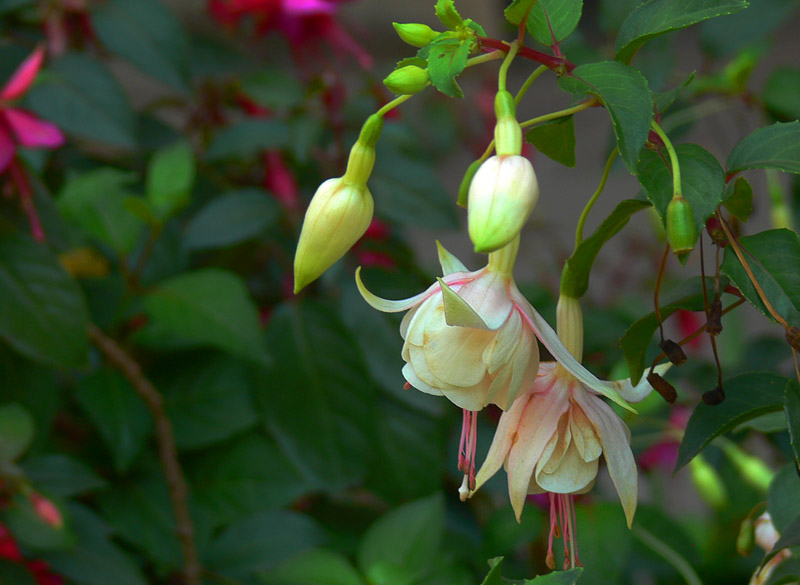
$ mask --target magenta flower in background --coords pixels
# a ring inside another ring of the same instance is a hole
[[[65,139],[61,131],[53,124],[40,120],[29,112],[15,107],[11,107],[11,103],[24,95],[31,85],[42,66],[45,53],[43,47],[39,47],[20,65],[0,92],[0,172],[5,171],[15,156],[18,146],[45,148],[56,148],[62,145]]]

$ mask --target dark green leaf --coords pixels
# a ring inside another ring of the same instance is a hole
[[[800,70],[785,67],[774,70],[767,80],[762,94],[762,98],[770,112],[780,118],[789,119],[800,119]]]
[[[622,25],[615,43],[616,59],[628,63],[639,47],[648,40],[657,36],[689,26],[708,19],[737,12],[747,7],[748,3],[744,0],[650,0],[638,6],[628,17]]]
[[[792,583],[797,583],[800,578],[800,559],[790,557],[781,561],[777,566],[773,567],[764,585],[788,585]]]
[[[268,359],[259,327],[257,308],[249,296],[245,283],[235,273],[213,268],[208,268],[181,274],[160,284],[145,297],[145,306],[152,318],[153,324],[159,331],[198,346],[212,346],[242,357],[264,364]]]
[[[794,464],[790,464],[781,468],[775,475],[770,484],[767,496],[767,509],[778,532],[782,534],[795,519],[800,518],[800,499],[796,497],[800,490],[800,479]]]
[[[364,535],[360,543],[357,556],[358,564],[363,573],[368,573],[372,567],[380,566],[399,568],[411,575],[422,575],[440,553],[440,548],[444,534],[444,499],[440,493],[427,498],[415,501],[395,509],[383,516],[370,527]]]
[[[554,41],[560,42],[570,35],[575,29],[581,17],[583,0],[540,0],[536,1],[526,0],[515,0],[505,11],[506,18],[511,24],[519,25],[527,14],[526,28],[528,32],[541,43],[547,46],[552,46]]]
[[[129,253],[136,246],[144,226],[142,220],[130,211],[128,200],[133,196],[128,186],[137,179],[133,174],[106,167],[72,177],[67,183],[59,195],[57,203],[59,210],[67,220],[81,227],[88,235],[109,246],[114,250],[123,254]]]
[[[646,355],[651,340],[658,326],[658,321],[654,312],[637,320],[625,333],[620,343],[627,361],[631,382],[637,384],[646,366]],[[679,309],[684,309],[692,311],[704,311],[704,303],[700,278],[695,277],[680,284],[666,294],[661,302],[660,313],[662,320],[666,319],[674,312]],[[708,277],[706,281],[707,290],[714,291],[713,278]],[[727,284],[726,279],[721,279],[720,287],[721,291]]]
[[[727,166],[729,175],[746,169],[763,168],[773,168],[787,172],[800,173],[800,121],[785,123],[778,123],[758,129],[740,141],[733,149],[727,158]]]
[[[61,497],[70,497],[100,490],[106,487],[107,483],[101,478],[88,466],[79,460],[60,454],[49,454],[25,462],[23,468],[31,481],[36,487],[46,493]]]
[[[0,406],[0,460],[4,462],[14,462],[25,453],[33,441],[35,434],[35,424],[32,416],[25,408],[18,404],[14,403]]]
[[[745,177],[739,177],[734,181],[727,184],[723,198],[723,205],[729,212],[743,222],[747,221],[753,209],[753,191],[751,186]]]
[[[292,107],[301,102],[304,96],[304,89],[297,79],[278,69],[266,69],[245,76],[242,80],[242,89],[247,96],[262,106],[272,109]]]
[[[626,225],[633,214],[650,206],[647,202],[635,200],[625,200],[620,203],[595,231],[592,235],[582,241],[567,261],[562,276],[562,291],[575,298],[580,298],[586,292],[593,262],[603,245]]]
[[[61,550],[70,548],[74,543],[74,535],[70,529],[68,519],[64,515],[64,511],[59,507],[64,523],[60,526],[54,526],[43,520],[36,511],[29,500],[28,496],[18,493],[0,510],[0,519],[20,544],[39,550]]]
[[[574,69],[571,75],[559,78],[559,84],[562,89],[573,94],[591,94],[597,96],[609,112],[622,159],[633,174],[640,156],[640,152],[648,137],[653,116],[653,101],[645,78],[636,70],[621,63],[612,61],[605,61],[580,66]]]
[[[688,86],[693,80],[695,76],[695,72],[691,72],[685,81],[672,89],[662,92],[654,92],[653,97],[656,109],[660,113],[664,113],[676,100],[684,88]]]
[[[113,456],[115,468],[119,471],[124,471],[129,468],[141,450],[150,435],[152,428],[152,419],[145,404],[124,376],[116,371],[109,369],[101,369],[79,383],[75,396],[78,403],[94,424]]]
[[[258,573],[267,571],[296,554],[323,544],[326,538],[322,529],[309,518],[294,512],[280,510],[262,512],[229,527],[212,543],[207,555],[207,564],[209,569],[226,577],[240,581],[250,579]]]
[[[800,238],[797,233],[787,229],[766,230],[754,235],[739,238],[739,243],[744,252],[746,261],[760,286],[773,308],[792,326],[800,326]],[[773,319],[763,303],[731,246],[727,246],[721,268],[750,302],[766,316]]]
[[[724,172],[714,156],[697,144],[680,144],[676,148],[680,166],[682,194],[691,205],[697,234],[702,233],[706,219],[714,213],[722,201],[725,187]],[[664,223],[666,223],[666,210],[673,196],[673,180],[671,170],[660,156],[654,152],[649,150],[644,152],[637,168],[638,178],[648,197]]]
[[[792,447],[795,457],[795,461],[799,470],[800,468],[800,386],[794,385],[788,385],[785,390],[785,399],[784,410]]]
[[[190,469],[190,473],[193,496],[214,526],[234,523],[259,511],[286,506],[300,496],[316,488],[302,479],[299,472],[281,452],[274,441],[258,433],[251,433],[232,443],[228,443],[212,451],[205,451]]]
[[[712,57],[719,57],[733,54],[759,43],[764,43],[780,27],[790,19],[797,8],[796,2],[792,0],[758,0],[750,2],[747,10],[722,18],[711,20],[703,23],[700,28],[700,37],[702,49]]]
[[[102,4],[92,15],[92,28],[106,48],[134,64],[143,71],[183,91],[188,91],[189,75],[189,45],[187,36],[181,24],[164,4],[155,0],[114,0]]]
[[[27,106],[42,117],[52,121],[66,132],[85,139],[131,149],[136,146],[136,118],[124,93],[104,65],[83,54],[68,54],[49,64],[48,76],[33,86],[25,98]]]
[[[428,59],[428,71],[431,83],[441,92],[451,97],[458,98],[463,97],[463,93],[455,79],[465,68],[470,49],[471,39],[464,40],[456,38],[444,38],[431,44]]]
[[[314,549],[293,557],[261,577],[260,583],[267,585],[363,585],[363,579],[348,560],[340,554],[324,549]]]
[[[554,571],[548,574],[535,577],[531,580],[511,580],[502,576],[501,568],[503,557],[496,557],[488,561],[491,568],[487,576],[480,585],[574,585],[579,579],[583,571],[583,567],[578,567],[564,571]]]
[[[212,161],[251,157],[266,149],[285,148],[289,142],[289,129],[282,121],[272,119],[268,120],[256,120],[248,119],[228,126],[216,132],[210,143],[206,152],[206,157]]]
[[[780,551],[788,547],[794,547],[800,545],[800,517],[796,517],[785,529],[778,540],[768,554],[766,558],[772,558]]]
[[[190,144],[182,140],[162,149],[155,153],[148,166],[146,198],[159,219],[165,220],[189,202],[191,191],[195,176],[195,165],[194,154]]]
[[[37,585],[37,582],[34,578],[33,574],[28,570],[24,564],[4,559],[0,559],[0,582],[12,585]]]
[[[575,510],[580,542],[580,560],[585,567],[589,568],[580,575],[580,585],[609,585],[623,582],[626,569],[631,566],[630,551],[632,543],[632,535],[626,524],[624,515],[618,502],[612,503],[599,502],[590,507],[577,505]]]
[[[250,391],[251,383],[250,374],[244,365],[226,358],[217,358],[192,368],[182,369],[178,378],[166,389],[165,407],[173,426],[178,448],[197,448],[218,442],[255,425],[257,418]]]
[[[44,246],[25,236],[11,233],[0,227],[0,288],[3,292],[3,300],[0,304],[0,337],[17,351],[37,361],[58,367],[80,367],[86,363],[88,352],[88,339],[87,335],[88,313],[83,296],[77,284],[63,269],[54,255]]]
[[[267,192],[253,188],[249,188],[226,193],[212,200],[195,215],[186,228],[185,244],[188,249],[208,249],[232,245],[258,236],[274,225],[279,218],[280,208]]]
[[[366,368],[354,343],[333,313],[321,306],[311,303],[281,305],[276,309],[267,331],[268,345],[274,353],[274,364],[266,369],[258,397],[265,422],[274,433],[283,450],[308,480],[331,490],[337,490],[356,481],[365,473],[371,451],[376,390],[369,379]]]
[[[570,168],[575,167],[575,149],[576,145],[573,116],[568,116],[534,127],[526,133],[526,141],[533,145],[541,152],[550,158]]]
[[[769,372],[748,372],[734,377],[724,382],[725,400],[718,405],[712,406],[701,403],[696,407],[688,423],[680,446],[676,469],[680,469],[704,448],[714,438],[733,429],[738,425],[768,412],[780,411],[783,407],[786,385],[795,383],[782,376]]]

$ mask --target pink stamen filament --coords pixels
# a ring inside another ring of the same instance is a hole
[[[476,472],[475,465],[477,445],[477,412],[464,409],[462,411],[462,424],[458,457],[458,469],[465,474],[466,482],[469,491],[474,491],[476,486]]]
[[[582,566],[578,557],[576,534],[576,519],[573,498],[572,494],[562,494],[550,493],[550,526],[546,563],[550,569],[555,569],[555,563],[553,549],[553,540],[559,531],[561,535],[564,548],[564,570],[578,566]]]

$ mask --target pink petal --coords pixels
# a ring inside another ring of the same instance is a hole
[[[17,69],[0,93],[0,98],[4,100],[13,100],[19,97],[27,90],[34,80],[43,63],[45,55],[44,47],[40,46],[29,56],[25,60]]]
[[[4,129],[0,128],[0,172],[5,171],[13,158],[16,149],[16,145]]]
[[[30,113],[17,109],[9,109],[3,112],[7,122],[13,130],[19,142],[26,147],[33,147],[56,148],[62,145],[65,140],[64,136],[58,127],[48,122],[40,120]]]
[[[319,14],[333,14],[336,10],[336,6],[325,0],[282,0],[282,8],[286,14],[297,16],[301,16]]]

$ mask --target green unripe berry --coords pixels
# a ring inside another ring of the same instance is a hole
[[[676,194],[670,202],[667,209],[666,226],[668,241],[673,251],[681,263],[685,263],[689,254],[694,247],[697,237],[695,224],[691,206],[687,200],[680,194]]]
[[[431,43],[440,33],[434,30],[430,27],[426,25],[418,23],[395,23],[393,25],[399,37],[406,43],[417,48],[421,48]]]
[[[397,69],[384,79],[383,83],[392,92],[398,94],[415,94],[421,92],[427,87],[429,80],[428,71],[420,67],[413,65],[409,65]]]

